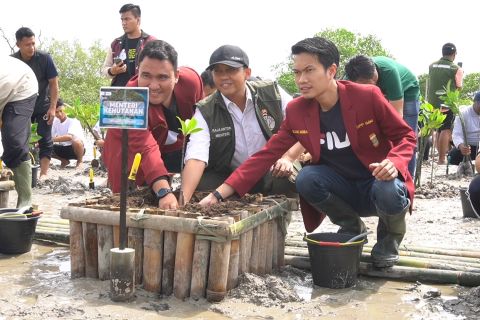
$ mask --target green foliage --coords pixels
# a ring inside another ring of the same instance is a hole
[[[429,74],[425,73],[418,76],[418,78],[420,91],[420,95],[423,97],[426,97],[426,91],[427,85],[428,75]]]
[[[323,37],[330,40],[335,43],[339,51],[340,57],[340,65],[337,72],[337,78],[342,78],[344,73],[344,66],[354,55],[363,54],[369,56],[383,56],[392,57],[388,51],[382,47],[380,40],[373,35],[362,36],[361,34],[356,34],[343,28],[337,29],[326,29],[315,34],[315,36]],[[276,74],[278,83],[288,92],[292,94],[298,91],[294,80],[294,76],[291,70],[292,64],[291,56],[284,62],[273,66],[273,70]]]
[[[88,49],[84,49],[78,40],[72,41],[74,42],[53,40],[45,45],[43,49],[51,54],[59,72],[59,81],[60,95],[64,101],[71,103],[78,99],[82,104],[89,105],[96,104],[99,100],[99,87],[109,85],[109,80],[101,75],[101,68],[106,55],[106,51],[101,46],[99,41],[94,42]]]
[[[65,108],[65,112],[69,117],[78,119],[84,129],[85,128],[96,138],[100,138],[93,132],[93,128],[99,118],[100,110],[100,105],[98,102],[93,104],[82,104],[79,98],[76,98],[73,104]]]
[[[32,145],[36,144],[41,138],[42,137],[37,134],[38,123],[33,123],[31,126],[31,131],[29,143]]]
[[[473,99],[475,93],[479,91],[480,89],[480,73],[478,72],[476,73],[471,73],[465,76],[463,80],[463,85],[460,97],[463,99]]]
[[[415,186],[419,188],[421,181],[421,173],[423,157],[428,143],[428,140],[434,130],[440,128],[442,124],[446,117],[446,114],[442,113],[440,109],[436,108],[432,105],[426,101],[421,104],[420,108],[418,121],[421,127],[419,134],[420,137],[419,142],[416,165],[415,180]],[[433,159],[432,164],[433,166]]]
[[[179,117],[177,115],[177,118],[179,121],[181,125],[181,128],[179,128],[184,136],[186,137],[191,134],[193,134],[202,130],[204,130],[202,128],[198,128],[197,125],[197,120],[194,118],[188,119],[184,121]]]

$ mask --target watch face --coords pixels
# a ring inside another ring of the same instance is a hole
[[[168,188],[161,188],[156,194],[157,198],[160,199],[164,197],[168,194],[172,192],[172,190]]]

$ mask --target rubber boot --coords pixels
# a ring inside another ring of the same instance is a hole
[[[330,193],[329,197],[325,200],[315,205],[318,210],[324,212],[335,225],[341,226],[337,233],[345,233],[357,235],[362,233],[366,231],[366,226],[360,218],[359,214],[348,204],[340,198],[335,195]]]
[[[379,213],[379,223],[377,227],[377,242],[372,249],[371,254],[372,260],[374,267],[381,268],[392,267],[399,259],[398,249],[406,231],[405,216],[409,206],[408,206],[400,213],[395,215],[391,215]]]
[[[32,182],[32,176],[31,161],[25,161],[20,163],[20,165],[12,169],[13,173],[14,173],[13,178],[18,196],[17,201],[17,208],[31,205],[32,190],[31,186]]]

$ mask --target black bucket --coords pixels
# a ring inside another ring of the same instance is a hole
[[[32,188],[35,188],[37,186],[38,176],[38,170],[40,166],[38,165],[33,165],[31,166],[32,170]]]
[[[468,218],[479,218],[476,214],[469,199],[468,198],[466,192],[469,189],[465,188],[460,188],[460,197],[462,205],[463,217]]]
[[[26,219],[22,218],[0,218],[0,253],[7,254],[17,254],[30,252],[36,227],[39,216],[28,216],[28,214]],[[0,209],[0,216],[8,212],[15,212],[19,209],[9,209]]]
[[[310,259],[312,276],[314,284],[323,287],[338,289],[350,287],[356,284],[360,261],[364,240],[355,241],[347,244],[346,242],[355,236],[351,234],[337,233],[318,233],[306,235],[304,239],[307,243]]]

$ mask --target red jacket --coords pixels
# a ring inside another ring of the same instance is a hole
[[[376,86],[359,85],[348,81],[337,81],[340,104],[344,122],[352,149],[364,166],[368,168],[369,164],[375,162],[380,162],[386,158],[390,159],[398,170],[399,178],[405,181],[412,202],[414,194],[414,186],[412,178],[408,171],[408,163],[412,156],[416,143],[415,135],[396,110],[390,105]],[[298,141],[303,145],[312,156],[312,164],[318,164],[320,159],[320,117],[319,106],[316,100],[299,97],[288,104],[285,118],[278,133],[269,140],[262,150],[256,153],[236,170],[232,174],[225,182],[234,188],[238,194],[243,195],[268,171],[273,163]],[[301,209],[306,230],[310,233],[319,226],[326,214],[317,211],[300,197]]]
[[[148,112],[148,130],[128,130],[128,171],[129,171],[136,153],[140,152],[142,156],[140,167],[137,174],[136,181],[137,185],[142,185],[146,182],[150,186],[157,178],[168,174],[161,157],[161,152],[171,152],[181,149],[184,137],[180,134],[176,143],[166,146],[165,143],[168,133],[168,129],[162,106],[150,104]],[[200,77],[193,69],[186,67],[181,67],[179,70],[179,79],[174,88],[173,94],[175,98],[179,115],[183,120],[192,118],[194,111],[194,105],[203,98],[203,85]],[[113,192],[120,192],[121,186],[121,143],[122,129],[109,129],[105,141],[104,152],[103,152],[105,164],[108,170],[108,181]],[[136,75],[129,82],[127,86],[135,87],[138,86],[138,79]]]

